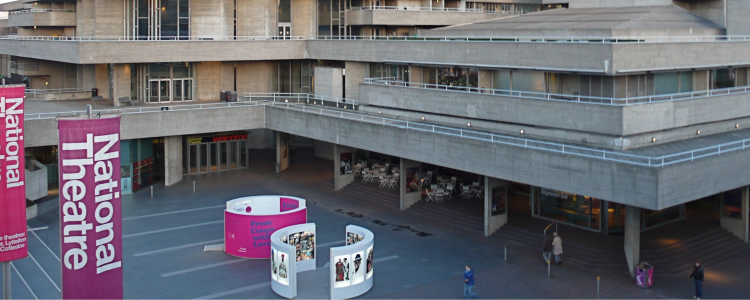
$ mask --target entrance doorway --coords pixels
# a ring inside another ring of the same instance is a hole
[[[150,88],[149,103],[158,103],[171,102],[171,98],[170,79],[157,79],[155,80],[150,80],[149,83]]]
[[[179,102],[192,100],[192,85],[193,81],[192,78],[184,79],[186,78],[180,78],[176,79],[153,79],[149,80],[149,91],[150,89],[149,102],[152,103]]]
[[[624,227],[625,205],[621,204],[607,201],[606,204],[608,206],[607,211],[607,235],[619,235],[624,234]]]
[[[238,135],[222,135],[214,137],[191,137],[187,138],[188,142],[184,155],[188,157],[186,169],[187,174],[207,173],[233,170],[248,167],[247,134],[240,134]]]

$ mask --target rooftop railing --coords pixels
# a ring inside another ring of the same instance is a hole
[[[456,86],[425,83],[415,83],[389,79],[375,78],[365,78],[365,84],[394,86],[421,89],[440,90],[487,95],[491,95],[541,100],[572,102],[586,103],[617,106],[625,106],[638,104],[663,102],[703,98],[722,95],[743,94],[750,93],[750,86],[717,89],[679,93],[632,97],[623,98],[576,95],[510,90],[496,89],[477,87]]]
[[[58,12],[76,12],[76,10],[74,9],[27,9],[23,10],[13,11],[9,12],[10,15],[24,14],[31,13],[37,13]]]
[[[485,12],[484,9],[478,8],[452,8],[430,7],[421,7],[399,6],[363,6],[359,7],[352,7],[351,10],[390,10],[413,11],[420,11],[443,12],[462,12],[481,13]]]
[[[0,40],[33,40],[56,41],[179,41],[266,41],[293,40],[337,40],[381,41],[436,42],[479,42],[518,43],[522,42],[533,43],[585,43],[608,44],[655,43],[681,43],[704,42],[737,42],[750,41],[750,36],[735,35],[731,36],[720,35],[716,36],[674,36],[670,37],[650,36],[614,37],[576,37],[526,36],[171,36],[149,37],[119,36],[33,36],[1,35]]]
[[[639,155],[617,151],[611,151],[510,136],[459,128],[387,118],[338,109],[333,109],[297,104],[266,101],[200,104],[189,104],[165,106],[146,106],[134,108],[123,108],[99,110],[93,110],[94,114],[102,113],[108,114],[167,113],[175,111],[184,111],[208,109],[226,109],[239,107],[268,106],[360,122],[428,133],[500,144],[523,148],[601,160],[645,167],[656,168],[736,151],[744,150],[750,147],[750,139],[744,139],[676,153],[658,156],[649,156]],[[37,113],[28,113],[24,115],[25,120],[44,119],[82,115],[86,111],[71,111],[67,112]]]

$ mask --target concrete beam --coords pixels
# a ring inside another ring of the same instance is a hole
[[[422,172],[421,167],[421,162],[401,158],[399,167],[400,175],[399,179],[400,199],[400,210],[404,210],[410,207],[420,201],[422,197],[421,190],[421,180],[420,182]],[[414,171],[413,182],[408,181],[409,172],[413,170]]]
[[[362,26],[373,25],[398,26],[447,26],[470,23],[506,17],[506,16],[484,13],[465,12],[429,11],[405,10],[399,9],[397,10],[350,10],[345,12],[345,19],[348,25]]]

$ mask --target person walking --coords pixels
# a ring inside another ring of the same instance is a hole
[[[696,262],[692,273],[689,278],[693,278],[694,279],[695,289],[695,295],[692,297],[695,299],[701,299],[702,297],[702,287],[704,276],[704,272],[700,262]]]
[[[474,281],[474,272],[469,264],[465,267],[464,280],[464,298],[468,300],[470,296],[475,299],[479,296],[474,292],[473,293]]]
[[[563,254],[561,237],[560,239],[557,232],[553,232],[553,243],[552,241],[553,248],[553,252],[555,259],[556,264],[558,264],[558,265],[562,262],[561,258],[561,254]]]
[[[553,238],[545,233],[544,239],[543,252],[543,256],[545,265],[547,265],[547,263],[551,261],[553,248]]]

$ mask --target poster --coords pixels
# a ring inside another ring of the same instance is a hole
[[[248,213],[257,210],[267,209],[260,206],[253,207],[244,205],[236,207],[234,211],[225,211],[225,252],[233,256],[249,258],[259,258],[264,259],[269,258],[271,245],[270,236],[278,229],[294,225],[306,223],[307,219],[307,209],[301,209],[296,211],[275,215],[249,215]]]
[[[24,140],[24,118],[23,114],[25,86],[0,87],[0,262],[5,262],[20,259],[28,256],[26,210]]]
[[[313,259],[315,254],[314,252],[315,246],[315,231],[303,231],[289,235],[288,240],[288,244],[294,246],[296,249],[296,261],[301,261],[306,260]]]
[[[345,287],[350,285],[350,269],[351,255],[341,255],[343,256],[338,256],[334,258],[335,264],[335,270],[334,287],[336,288]]]
[[[355,244],[358,242],[362,241],[364,238],[361,236],[355,233],[349,232],[347,232],[347,236],[346,243],[347,247],[349,245]]]
[[[420,190],[420,180],[418,172],[419,172],[419,168],[417,167],[413,167],[415,168],[407,168],[406,171],[406,181],[407,185],[406,189],[406,193],[417,192]]]
[[[352,153],[341,153],[340,156],[340,175],[352,174]]]
[[[363,250],[352,255],[351,281],[351,286],[362,282],[365,280],[365,276],[366,270],[365,271],[366,264],[365,257],[365,253]]]
[[[272,279],[278,281],[278,274],[277,276],[278,269],[276,263],[276,250],[273,248],[271,248],[271,257],[270,262],[271,260]]]
[[[496,187],[492,189],[492,198],[491,214],[492,216],[499,215],[505,213],[506,207],[506,198],[505,187]]]
[[[59,139],[60,219],[62,278],[62,299],[123,299],[122,236],[120,141],[120,116],[91,119],[58,119]]]
[[[278,271],[277,278],[278,282],[285,285],[289,285],[289,276],[288,272],[289,258],[286,254],[280,251],[276,251],[276,270]]]
[[[366,278],[368,279],[372,276],[373,272],[373,249],[374,245],[368,248],[366,252],[367,253],[366,264]]]

